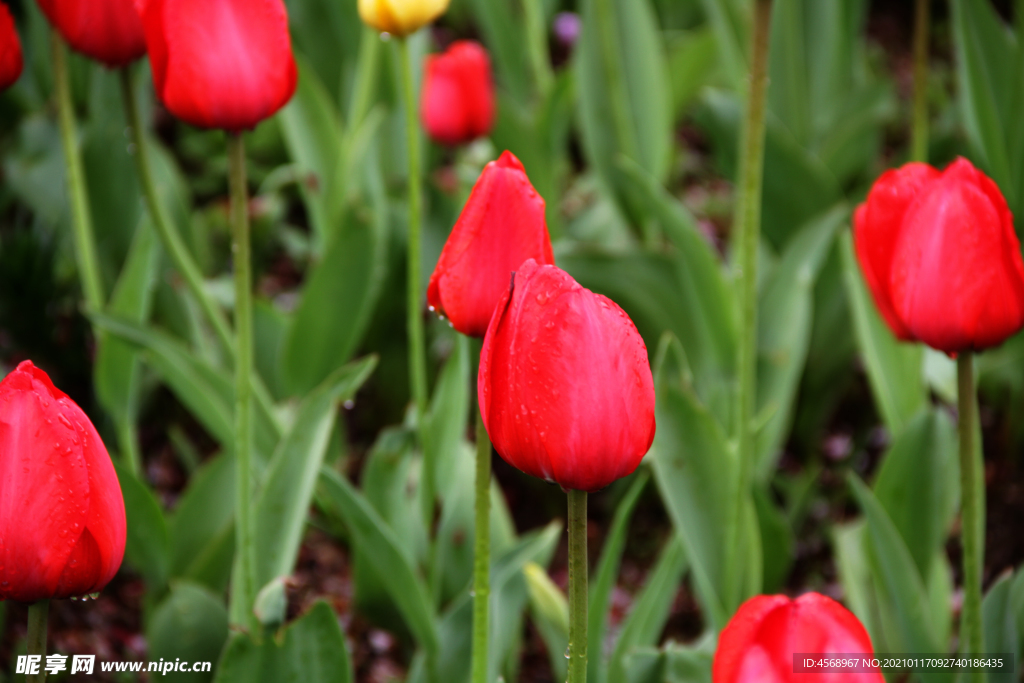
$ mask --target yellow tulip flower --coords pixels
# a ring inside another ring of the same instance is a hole
[[[423,26],[433,21],[447,9],[450,0],[358,0],[359,14],[364,23],[381,32],[385,32],[399,37],[403,37],[415,32]]]

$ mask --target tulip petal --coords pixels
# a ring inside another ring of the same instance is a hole
[[[251,128],[280,109],[293,95],[297,81],[297,69],[292,55],[286,12],[282,0],[221,0],[215,3],[204,0],[148,0],[143,9],[142,18],[153,63],[154,82],[159,96],[174,115],[198,127],[221,128],[235,132]]]
[[[545,219],[545,203],[530,183],[521,164],[515,156],[506,150],[499,159],[485,167],[444,247],[428,284],[427,297],[430,305],[448,317],[457,330],[470,336],[482,337],[486,332],[497,301],[508,290],[511,273],[527,259],[532,258],[542,263],[553,264],[554,259]]]
[[[122,562],[126,538],[126,519],[120,487],[106,450],[91,423],[78,406],[54,386],[45,373],[26,361],[0,383],[0,598],[29,602],[82,595],[99,590],[113,577]]]
[[[894,248],[899,237],[903,218],[909,206],[925,187],[940,176],[938,171],[924,163],[909,163],[899,169],[886,171],[874,184],[865,203],[858,207],[854,215],[856,252],[866,281],[881,314],[895,335],[902,340],[909,340],[913,337],[893,307],[889,274],[891,270]]]
[[[6,4],[0,1],[0,92],[15,83],[20,76],[23,68],[23,58],[20,40],[15,27],[14,21]]]
[[[37,0],[40,7],[72,48],[113,68],[121,67],[145,55],[146,46],[143,28],[133,0]]]
[[[952,164],[907,211],[894,252],[890,278],[894,307],[914,336],[930,346],[948,353],[981,349],[996,345],[1024,326],[1024,270],[1010,212],[994,184],[963,158]]]
[[[549,265],[539,265],[531,258],[518,269],[512,291],[498,305],[484,341],[478,384],[485,424],[496,450],[511,464],[529,474],[553,481],[568,489],[595,491],[634,471],[652,443],[655,429],[653,381],[643,340],[625,313],[613,302],[578,285],[567,273]]]

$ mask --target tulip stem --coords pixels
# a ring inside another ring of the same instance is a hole
[[[46,673],[44,669],[47,646],[47,629],[49,600],[44,599],[30,605],[28,609],[28,615],[26,649],[27,655],[37,655],[41,657],[38,673],[26,675],[26,683],[42,683],[46,677]]]
[[[235,341],[225,315],[205,290],[202,273],[193,259],[181,236],[168,216],[158,193],[149,161],[149,150],[135,95],[130,67],[126,67],[120,70],[122,97],[132,142],[135,149],[134,158],[148,213],[159,237],[175,268],[182,276],[188,288],[212,326],[220,343],[228,355],[233,358],[235,351]]]
[[[86,304],[90,311],[102,311],[105,301],[89,202],[78,141],[68,72],[66,48],[56,29],[51,29],[51,38],[54,84],[57,100],[60,130],[65,157],[69,198],[71,207],[74,244],[80,279]]]
[[[423,437],[427,404],[427,379],[421,295],[420,271],[422,195],[420,172],[420,145],[413,77],[412,57],[406,38],[397,40],[400,54],[401,73],[405,110],[409,168],[408,190],[407,295],[407,328],[409,351],[409,368],[412,394],[415,406],[420,447],[424,455],[422,484],[424,522],[427,526],[429,536],[433,525],[435,488],[433,459]]]
[[[587,501],[587,491],[568,490],[568,523],[569,601],[570,619],[569,642],[568,683],[585,683],[587,679],[588,613]]]
[[[911,155],[913,161],[928,162],[928,138],[929,132],[927,88],[928,84],[929,8],[930,0],[916,0],[914,36],[914,77],[912,135]]]
[[[741,326],[738,348],[738,388],[735,426],[738,446],[734,495],[726,523],[724,575],[726,590],[724,600],[729,614],[739,605],[743,592],[740,588],[739,559],[742,538],[740,527],[744,503],[748,498],[754,455],[753,415],[755,411],[758,325],[757,314],[757,254],[759,241],[764,149],[767,72],[772,0],[754,0],[754,23],[752,35],[751,63],[739,179],[740,188],[734,227],[734,256],[736,265],[741,316]]]
[[[231,611],[241,627],[251,621],[251,606],[254,593],[251,501],[252,465],[251,380],[253,357],[250,235],[244,141],[240,133],[228,133],[230,212],[233,242],[232,248],[234,273],[236,346],[235,361],[235,447],[237,475],[236,490],[236,543],[239,559],[236,563],[237,571],[232,588],[239,598],[236,603],[240,609]]]
[[[973,353],[964,351],[957,359],[958,379],[958,398],[962,516],[963,583],[964,597],[961,618],[960,637],[963,652],[974,655],[983,653],[983,626],[981,610],[981,588],[984,551],[984,518],[985,492],[982,480],[982,455],[976,441],[977,411],[973,370]],[[970,673],[970,680],[979,683],[984,681],[984,673]]]
[[[130,67],[126,67],[121,70],[121,81],[122,97],[132,143],[135,148],[134,158],[148,213],[158,236],[174,267],[183,278],[189,291],[198,303],[207,320],[211,325],[226,356],[234,363],[236,356],[236,341],[229,323],[223,311],[206,290],[202,273],[161,200],[149,159],[149,145],[138,107]],[[267,414],[273,415],[273,400],[259,376],[252,376],[254,397]]]
[[[475,526],[474,578],[473,591],[474,608],[473,615],[472,683],[486,683],[488,675],[490,571],[490,493],[491,471],[491,444],[484,424],[482,410],[478,401],[476,424]]]

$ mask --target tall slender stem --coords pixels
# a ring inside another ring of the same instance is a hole
[[[42,683],[46,677],[46,673],[43,667],[47,651],[47,629],[49,600],[41,600],[30,605],[28,611],[26,650],[28,655],[41,655],[41,661],[39,673],[26,675],[26,683]]]
[[[164,248],[170,257],[175,268],[182,276],[190,292],[199,304],[207,319],[212,325],[220,343],[229,356],[233,358],[235,351],[235,341],[225,315],[205,290],[202,275],[181,236],[169,218],[158,194],[149,161],[149,148],[139,112],[129,66],[120,71],[122,97],[132,142],[135,150],[134,158],[138,175],[149,215]]]
[[[67,51],[63,41],[54,28],[51,32],[51,46],[55,87],[59,117],[60,130],[66,162],[68,191],[71,208],[74,243],[80,279],[87,307],[92,311],[99,311],[103,309],[105,301],[86,186],[78,142],[67,64]]]
[[[982,455],[976,443],[977,413],[972,353],[964,352],[957,358],[958,381],[959,437],[960,455],[963,568],[963,583],[964,597],[961,619],[960,633],[962,649],[965,653],[978,654],[983,652],[983,625],[981,611],[981,588],[984,551],[984,536],[985,492],[982,477]],[[970,680],[979,683],[985,679],[983,672],[970,673]]]
[[[407,324],[409,352],[409,366],[412,396],[415,404],[420,445],[424,454],[423,499],[425,523],[429,530],[432,526],[435,494],[434,469],[429,450],[424,447],[423,431],[427,404],[427,389],[426,360],[422,310],[420,272],[422,204],[422,193],[420,173],[420,142],[412,68],[412,59],[407,39],[398,40],[405,111],[409,168],[408,193],[407,294]]]
[[[739,179],[739,194],[734,230],[734,244],[741,316],[741,325],[738,348],[738,386],[735,424],[738,444],[737,468],[733,502],[726,525],[726,551],[724,572],[726,589],[726,608],[731,613],[739,604],[742,592],[739,586],[740,523],[744,502],[747,497],[754,454],[754,437],[752,425],[756,397],[757,309],[757,253],[759,241],[763,170],[767,72],[772,0],[754,0],[754,23],[752,35],[751,63]]]
[[[570,489],[567,493],[568,499],[569,604],[570,615],[568,683],[585,683],[587,679],[588,617],[587,501],[587,492]]]
[[[490,564],[490,492],[491,470],[491,444],[484,424],[482,412],[478,403],[476,423],[475,521],[474,592],[472,666],[472,683],[486,683],[488,670],[489,632]]]
[[[916,0],[914,35],[914,80],[912,134],[912,159],[916,161],[927,162],[928,152],[928,139],[929,131],[927,90],[928,86],[929,10],[930,0]]]
[[[169,256],[176,270],[182,275],[189,291],[198,303],[208,321],[211,325],[226,356],[234,363],[236,355],[236,341],[228,321],[222,310],[206,290],[203,275],[175,225],[168,215],[158,193],[149,160],[149,143],[142,124],[129,67],[121,69],[121,88],[126,117],[135,151],[136,167],[148,211],[162,245]],[[252,379],[254,396],[266,413],[273,416],[273,400],[259,376],[254,375]]]
[[[251,380],[253,359],[250,232],[244,142],[240,133],[231,133],[228,137],[230,188],[230,211],[233,241],[232,249],[234,270],[236,347],[235,360],[235,443],[237,473],[236,530],[237,553],[240,557],[239,570],[233,590],[238,591],[241,597],[239,604],[244,608],[245,620],[249,619],[254,592],[252,568],[253,552],[251,508],[252,460],[252,423]]]

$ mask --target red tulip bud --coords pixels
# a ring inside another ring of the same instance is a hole
[[[197,127],[224,129],[235,132],[252,128],[279,110],[293,96],[297,81],[297,69],[292,53],[285,5],[279,0],[137,0],[149,51],[155,89],[162,102],[175,116]]]
[[[0,600],[10,599],[27,602],[84,595],[101,590],[117,572],[123,557],[126,538],[126,516],[120,486],[104,444],[89,419],[73,401],[53,386],[47,374],[25,361],[0,383]]]
[[[495,112],[495,97],[489,57],[485,49],[474,41],[463,40],[452,43],[443,54],[427,56],[421,98],[421,119],[428,134],[438,142],[450,145],[465,143],[490,134]]]
[[[477,388],[483,419],[492,443],[506,461],[528,474],[558,483],[564,488],[593,492],[634,471],[651,445],[655,431],[655,394],[645,344],[627,314],[609,299],[581,287],[568,274],[552,265],[539,265],[531,258],[518,268],[512,284],[497,304],[482,347]]]
[[[7,5],[0,1],[0,92],[14,84],[19,78],[23,68],[23,59],[21,46],[14,22]]]
[[[61,35],[72,48],[112,68],[121,67],[145,55],[146,49],[142,26],[132,0],[37,0],[40,7]]]
[[[554,264],[554,259],[545,219],[545,202],[532,186],[519,160],[506,150],[497,161],[487,164],[476,183],[468,200],[443,249],[428,286],[427,294],[429,306],[448,316],[457,331],[470,336],[484,337],[497,301],[508,290],[510,274],[526,259],[533,258],[543,264]]]
[[[962,157],[941,172],[923,163],[911,163],[883,174],[874,184],[866,201],[855,212],[855,239],[858,259],[879,311],[898,339],[921,342],[949,354],[997,346],[1024,326],[1024,268],[1012,216],[996,184]]]
[[[743,603],[721,633],[713,662],[713,683],[794,683],[818,681],[861,683],[885,683],[882,674],[877,670],[860,673],[795,673],[793,654],[797,653],[840,654],[874,653],[869,635],[856,617],[836,601],[817,593],[807,593],[794,600],[783,595],[757,596]]]

